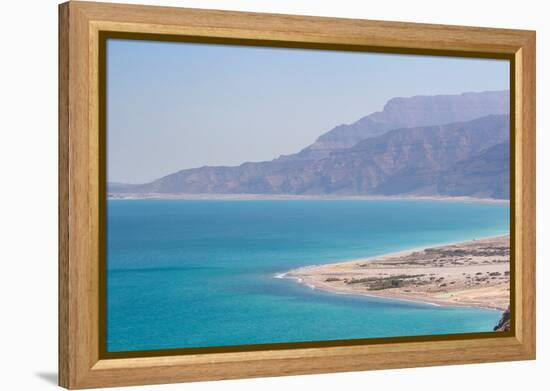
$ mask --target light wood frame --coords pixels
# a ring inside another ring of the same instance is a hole
[[[530,31],[266,14],[82,2],[71,2],[59,6],[59,330],[59,384],[69,389],[303,374],[530,359],[535,357],[535,32]],[[99,79],[99,35],[104,31],[183,36],[207,39],[253,40],[295,47],[339,46],[350,49],[402,53],[446,54],[461,56],[509,58],[513,64],[511,125],[513,130],[513,194],[511,210],[515,222],[511,238],[514,252],[512,301],[514,305],[512,333],[499,338],[487,338],[381,343],[352,346],[311,347],[254,351],[101,359],[99,344],[100,250],[100,194],[105,185],[99,179],[105,163],[101,153]]]

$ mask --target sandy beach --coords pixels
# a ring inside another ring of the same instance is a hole
[[[440,305],[467,306],[505,310],[509,307],[510,289],[510,258],[509,235],[390,254],[383,256],[317,266],[306,267],[292,270],[284,274],[284,278],[292,278],[311,287],[338,293],[364,295],[416,301]]]

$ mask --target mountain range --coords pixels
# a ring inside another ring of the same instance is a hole
[[[238,166],[209,166],[181,170],[146,184],[136,185],[108,183],[109,194],[262,194],[317,195],[387,195],[466,196],[501,199],[509,199],[510,152],[509,91],[475,92],[452,95],[420,96],[390,99],[381,111],[370,114],[351,124],[339,125],[320,136],[315,142],[295,154],[281,156],[270,161],[244,163]]]

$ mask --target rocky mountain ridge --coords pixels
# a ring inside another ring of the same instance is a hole
[[[280,194],[303,195],[420,195],[471,196],[505,199],[509,197],[509,178],[510,134],[507,91],[426,97],[396,98],[389,101],[382,112],[374,113],[350,125],[341,125],[324,134],[314,143],[296,154],[285,156],[267,162],[247,163],[232,167],[204,167],[182,170],[146,184],[140,185],[109,184],[109,193],[160,194]],[[463,117],[461,121],[443,122]]]

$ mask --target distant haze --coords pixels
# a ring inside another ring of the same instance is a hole
[[[269,160],[299,151],[337,125],[352,123],[372,112],[379,111],[390,98],[420,95],[455,94],[467,91],[504,90],[509,89],[509,62],[504,60],[466,59],[426,56],[394,55],[294,49],[284,49],[119,40],[109,40],[107,67],[107,118],[108,181],[112,182],[145,183],[182,169],[205,166],[238,165],[244,162]]]

